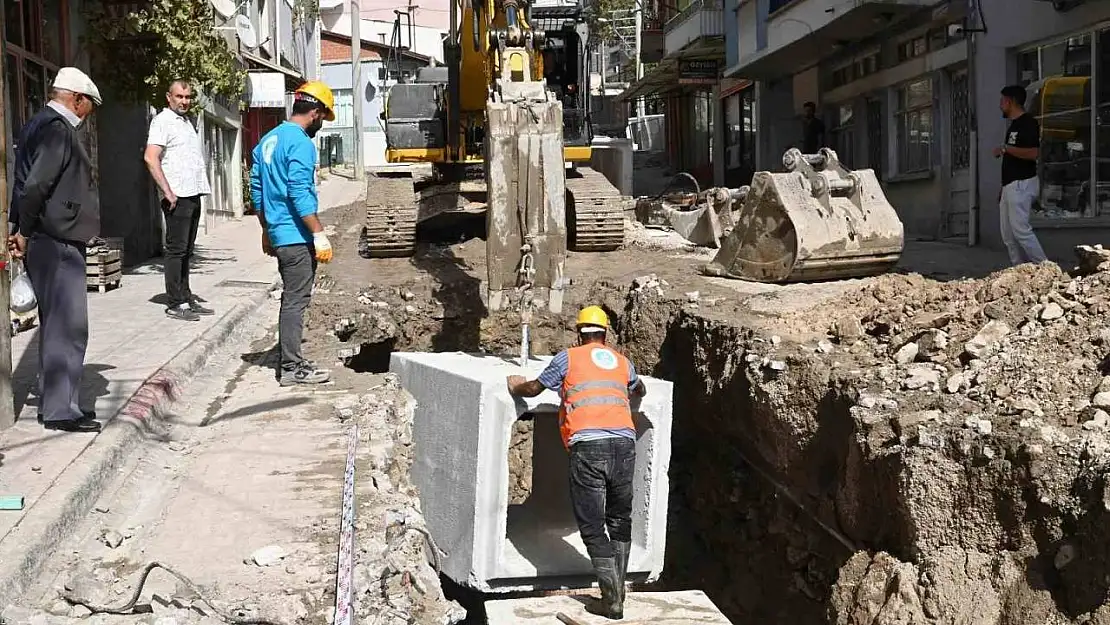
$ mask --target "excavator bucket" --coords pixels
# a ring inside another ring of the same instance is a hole
[[[789,151],[782,158],[788,173],[758,172],[735,218],[735,226],[723,242],[714,260],[702,269],[707,275],[773,283],[864,277],[883,273],[896,266],[904,246],[903,225],[894,209],[888,202],[873,171],[869,169],[850,171],[842,166],[833,150],[825,148],[815,155],[803,155],[797,148]]]

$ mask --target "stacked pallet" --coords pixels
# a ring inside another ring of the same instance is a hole
[[[95,289],[102,293],[114,288],[121,286],[122,274],[122,261],[120,249],[111,249],[105,246],[89,247],[86,253],[86,280],[87,288],[91,290]]]

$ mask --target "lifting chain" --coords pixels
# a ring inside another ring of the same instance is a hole
[[[529,329],[532,317],[535,273],[534,256],[532,249],[531,236],[525,236],[525,242],[521,249],[521,259],[517,273],[517,284],[516,289],[518,296],[518,304],[522,328],[522,334],[520,355],[522,368],[526,366],[530,355],[530,334]]]

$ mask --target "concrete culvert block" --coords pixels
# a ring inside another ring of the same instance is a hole
[[[414,457],[412,479],[421,494],[421,505],[430,533],[443,553],[441,571],[456,583],[489,593],[588,585],[593,581],[593,572],[573,516],[568,489],[568,457],[561,440],[557,418],[559,397],[552,391],[533,399],[512,399],[505,384],[509,375],[537,376],[551,358],[533,359],[525,371],[511,358],[455,353],[396,353],[392,354],[390,369],[416,401],[413,427]],[[633,547],[629,565],[629,580],[655,580],[662,572],[665,548],[673,391],[671,382],[641,376],[648,388],[647,397],[633,405],[638,434],[633,506]],[[521,438],[531,435],[531,450]]]

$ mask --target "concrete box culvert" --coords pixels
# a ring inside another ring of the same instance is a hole
[[[442,573],[460,585],[488,593],[584,586],[592,582],[592,568],[574,521],[568,494],[567,461],[557,427],[558,395],[548,391],[534,399],[514,400],[506,389],[506,377],[513,374],[537,375],[551,358],[534,359],[525,370],[509,358],[459,353],[397,353],[392,355],[390,369],[416,401],[413,429],[414,461],[411,478],[421,493],[421,506],[430,531],[442,553]],[[653,581],[662,573],[665,552],[673,388],[670,382],[644,376],[648,395],[634,407],[638,434],[633,509],[633,549],[629,566],[630,579]],[[521,417],[534,419],[530,491],[520,504],[511,503],[509,455],[516,423]]]

